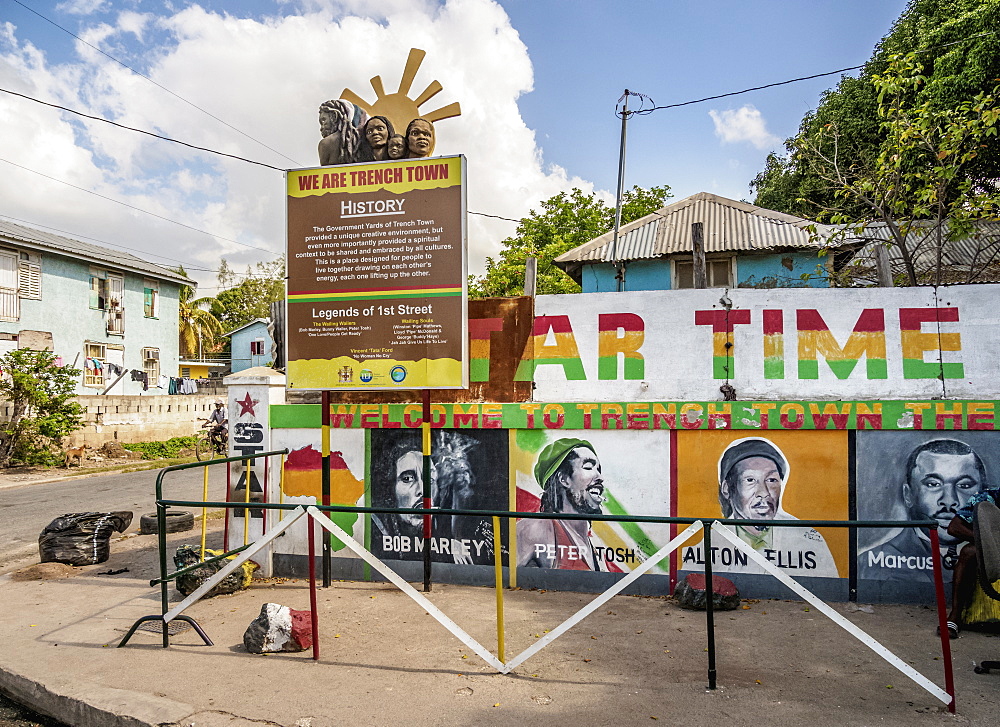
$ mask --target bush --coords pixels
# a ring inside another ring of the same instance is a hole
[[[54,352],[28,349],[16,349],[0,357],[0,367],[6,375],[0,379],[0,395],[9,402],[11,411],[8,421],[0,426],[0,467],[7,467],[13,462],[29,464],[52,464],[59,460],[57,453],[63,437],[81,426],[82,408],[74,401],[76,381],[81,372],[75,368],[57,365]]]
[[[185,436],[181,437],[175,437],[165,441],[146,442],[122,444],[124,449],[141,453],[145,459],[164,459],[177,457],[182,450],[194,448],[197,440],[196,436]]]

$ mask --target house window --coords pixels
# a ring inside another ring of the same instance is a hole
[[[191,371],[190,367],[182,367],[181,370],[181,377],[184,378],[190,378],[191,374]]]
[[[17,321],[19,316],[18,279],[19,257],[17,253],[10,251],[0,251],[0,320],[11,321]]]
[[[159,357],[159,348],[142,348],[143,368],[152,387],[158,379],[160,374]]]
[[[22,252],[19,255],[19,298],[41,300],[41,269],[40,256]]]
[[[250,343],[251,348],[250,355],[264,355],[264,339],[256,339]]]
[[[144,279],[144,316],[148,318],[156,318],[158,310],[158,282],[153,280]]]
[[[107,352],[105,344],[95,343],[85,343],[84,378],[84,386],[91,387],[103,387],[105,383],[105,374],[107,373],[104,367],[107,359]]]
[[[732,287],[732,258],[724,258],[722,259],[710,259],[706,261],[706,269],[707,287],[712,288]],[[674,289],[694,289],[694,262],[674,261]]]
[[[4,333],[0,333],[0,356],[4,355],[9,352],[18,348],[18,334]]]

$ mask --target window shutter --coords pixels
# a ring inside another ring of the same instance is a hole
[[[34,299],[41,299],[41,265],[29,261],[21,260],[19,264],[19,295],[21,298]]]

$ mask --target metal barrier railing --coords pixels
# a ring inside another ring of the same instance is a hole
[[[327,513],[422,515],[426,518],[440,515],[457,516],[492,517],[494,525],[494,551],[500,662],[504,662],[502,578],[502,556],[499,541],[499,520],[534,519],[687,525],[702,523],[705,553],[712,553],[712,525],[738,526],[856,528],[925,528],[929,530],[941,644],[949,711],[955,713],[955,693],[946,615],[943,575],[937,531],[938,523],[934,520],[765,520],[732,518],[620,515],[536,512],[485,509],[475,510],[444,508],[399,508],[326,504],[311,506],[310,510]],[[142,622],[163,621],[163,648],[170,646],[166,618],[169,611],[168,583],[180,575],[247,550],[253,544],[247,544],[204,560],[204,533],[202,539],[202,561],[171,574],[167,572],[165,511],[171,506],[208,508],[223,509],[249,508],[286,512],[303,509],[303,505],[268,502],[249,502],[250,481],[248,476],[246,500],[242,502],[166,499],[162,495],[163,478],[168,472],[206,466],[206,498],[207,496],[207,466],[242,462],[252,468],[253,460],[288,454],[288,449],[257,453],[252,457],[243,456],[177,465],[161,470],[156,480],[160,577],[150,581],[151,586],[160,585],[162,613],[138,619],[118,645],[124,646]],[[706,586],[706,616],[709,690],[717,688],[713,570],[712,558],[706,555],[704,562]],[[315,555],[312,524],[309,528],[309,565],[313,626],[315,630]],[[172,617],[190,623],[208,646],[213,644],[193,618],[179,614]],[[422,537],[425,562],[425,585],[429,573],[430,538]],[[318,638],[314,643],[314,658],[318,658]],[[227,498],[231,489],[227,475]],[[329,557],[329,549],[324,549],[324,557]],[[324,572],[329,572],[329,565],[324,563]],[[508,555],[513,564],[514,553]]]

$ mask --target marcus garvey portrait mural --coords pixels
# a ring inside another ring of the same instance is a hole
[[[370,80],[377,99],[370,104],[349,89],[344,89],[339,99],[325,101],[319,108],[320,141],[318,147],[319,164],[324,166],[331,165],[423,158],[433,155],[436,140],[434,122],[461,115],[460,103],[455,102],[431,111],[421,112],[420,107],[443,89],[438,81],[433,81],[413,100],[409,96],[412,83],[425,55],[424,51],[415,48],[410,50],[397,92],[393,94],[385,94],[382,79],[378,75]]]
[[[945,581],[950,580],[963,543],[947,533],[948,526],[959,509],[967,504],[973,496],[992,486],[994,473],[1000,470],[1000,452],[997,432],[941,431],[928,432],[912,431],[864,431],[857,435],[858,515],[860,519],[911,520],[936,520]],[[930,536],[924,528],[904,528],[889,530],[865,528],[858,532],[858,577],[862,581],[932,583],[933,577]]]

